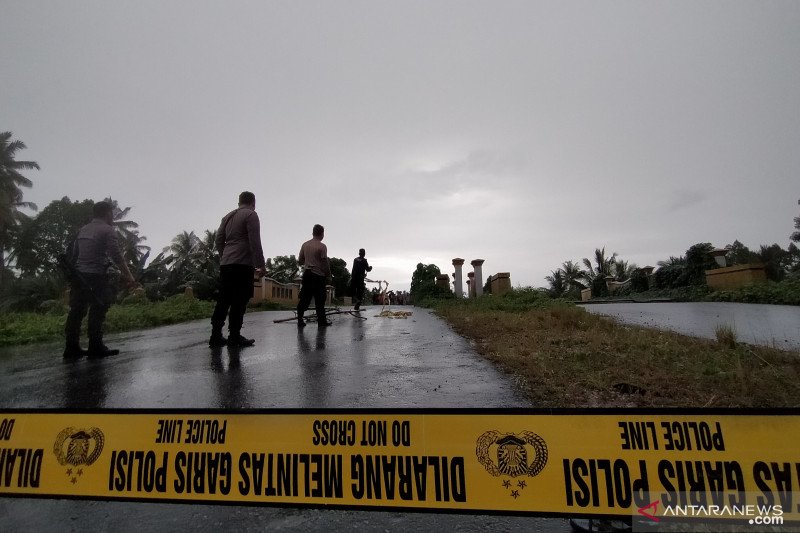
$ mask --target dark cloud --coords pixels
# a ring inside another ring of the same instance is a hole
[[[650,265],[697,242],[729,243],[738,238],[752,246],[786,240],[796,214],[800,160],[800,3],[761,3],[748,1],[643,3],[518,1],[284,2],[143,1],[122,3],[79,0],[72,2],[6,2],[0,22],[0,130],[10,130],[29,146],[24,156],[42,165],[24,199],[43,205],[68,194],[73,199],[113,197],[128,207],[155,250],[181,231],[214,228],[242,189],[258,195],[267,255],[296,253],[315,222],[326,224],[330,254],[348,259],[365,246],[398,286],[410,283],[409,267],[424,259],[444,268],[453,257],[485,258],[487,271],[511,271],[515,283],[536,285],[565,259],[578,260],[603,246]]]

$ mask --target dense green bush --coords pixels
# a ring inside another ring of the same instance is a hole
[[[608,297],[600,298],[601,301],[625,300],[633,299],[639,301],[644,301],[656,299],[668,299],[676,301],[709,301],[755,303],[791,305],[800,305],[800,277],[792,276],[780,282],[769,281],[736,289],[715,291],[705,286],[690,286],[667,289],[653,289],[635,294],[630,291],[620,291]]]
[[[644,270],[640,269],[636,269],[632,274],[630,280],[630,291],[634,293],[640,293],[648,290],[648,279],[647,275]]]
[[[654,274],[654,284],[656,289],[670,289],[687,286],[689,283],[689,276],[685,265],[675,264],[660,267]]]
[[[667,299],[677,301],[704,301],[710,290],[707,286],[687,286],[668,289],[652,289],[639,293],[635,293],[629,289],[624,289],[616,292],[610,296],[597,299],[601,301],[630,300],[638,301],[661,300]]]
[[[608,286],[605,279],[603,275],[597,275],[592,281],[591,287],[592,293],[593,298],[609,296]]]
[[[434,264],[426,265],[418,263],[415,271],[412,275],[410,291],[412,297],[416,305],[420,305],[429,300],[435,300],[441,298],[447,298],[447,292],[453,297],[453,293],[447,288],[439,287],[436,283],[436,279],[441,273],[440,269]]]
[[[791,278],[780,282],[768,282],[751,285],[733,290],[728,290],[716,291],[708,293],[705,299],[709,301],[716,301],[760,303],[791,305],[800,305],[800,279],[795,278]]]
[[[428,287],[422,292],[423,296],[422,297],[414,296],[414,305],[428,308],[435,307],[439,301],[450,300],[455,300],[456,298],[454,293],[448,289],[434,285]]]
[[[699,243],[690,247],[686,253],[686,273],[688,277],[688,285],[706,285],[705,275],[705,271],[717,268],[719,267],[710,252],[715,248],[709,243]]]
[[[43,302],[59,299],[63,294],[67,286],[63,279],[55,275],[42,275],[19,278],[6,285],[0,294],[0,312],[31,312],[38,311]]]

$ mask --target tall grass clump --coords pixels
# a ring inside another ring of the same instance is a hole
[[[737,335],[735,330],[732,326],[725,324],[720,324],[715,327],[715,335],[718,343],[729,348],[735,348],[737,344]]]

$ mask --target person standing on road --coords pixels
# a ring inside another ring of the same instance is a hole
[[[129,269],[120,248],[113,222],[113,208],[109,202],[102,201],[93,204],[93,220],[80,229],[70,254],[74,259],[71,269],[69,304],[70,308],[65,325],[66,348],[63,355],[64,359],[75,359],[85,355],[92,357],[104,357],[118,354],[119,350],[107,348],[103,341],[103,326],[107,312],[115,296],[115,292],[110,282],[108,273],[109,257],[118,267],[130,286],[135,286],[136,282]],[[88,352],[80,348],[80,327],[88,309]]]
[[[305,327],[305,322],[303,316],[313,297],[315,304],[318,327],[326,327],[332,324],[327,320],[325,315],[326,285],[331,278],[331,274],[326,245],[322,243],[324,236],[324,227],[316,223],[312,231],[312,239],[305,242],[301,247],[298,258],[298,264],[305,267],[303,275],[297,310],[298,327]]]
[[[371,271],[372,269],[365,257],[365,251],[362,247],[359,251],[359,255],[353,262],[351,280],[351,290],[355,304],[354,309],[358,312],[363,299],[365,288],[366,273]]]
[[[239,195],[239,207],[224,216],[216,233],[215,246],[220,255],[220,291],[212,317],[212,332],[208,346],[217,347],[225,345],[243,347],[252,346],[256,340],[243,337],[241,331],[247,304],[253,294],[254,276],[260,277],[264,273],[265,264],[260,235],[260,219],[255,211],[256,205],[255,195],[251,192],[245,191]],[[222,330],[227,316],[229,335],[227,339],[223,336]]]

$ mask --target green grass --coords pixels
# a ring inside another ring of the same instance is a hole
[[[5,346],[34,343],[63,338],[65,316],[54,314],[29,313],[3,313],[0,317],[0,346]]]
[[[479,352],[513,377],[536,407],[800,407],[800,354],[747,345],[736,341],[734,332],[720,331],[721,341],[712,341],[683,336],[674,333],[618,324],[563,301],[551,300],[535,291],[514,291],[509,295],[441,302],[435,306],[436,312],[447,320],[457,332],[473,340]]]
[[[160,302],[150,302],[146,300],[129,297],[121,304],[112,306],[107,315],[104,331],[109,333],[143,329],[209,318],[213,312],[215,302],[189,298],[183,295],[177,295]],[[53,302],[45,313],[0,313],[0,346],[18,345],[58,340],[62,339],[67,310],[67,306],[61,302]],[[250,311],[282,310],[289,309],[286,305],[270,302],[263,302],[250,307]],[[86,319],[83,325],[85,335]]]
[[[122,305],[113,305],[109,310],[106,321],[104,331],[109,333],[154,327],[210,317],[214,306],[213,302],[198,300],[178,295],[161,302],[133,302]],[[54,306],[49,313],[4,313],[0,318],[0,346],[25,344],[63,339],[63,331],[66,318],[66,306]],[[86,324],[84,319],[84,330]]]

